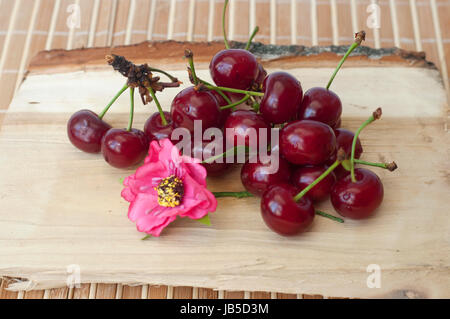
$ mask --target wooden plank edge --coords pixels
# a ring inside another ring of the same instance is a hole
[[[110,54],[122,55],[136,63],[147,63],[152,64],[152,60],[157,60],[157,67],[163,66],[168,70],[178,68],[182,65],[187,65],[182,53],[187,49],[191,49],[195,55],[195,62],[201,67],[207,66],[213,55],[224,48],[223,42],[182,42],[169,40],[171,41],[148,41],[137,44],[112,47],[83,48],[72,50],[64,50],[60,49],[48,51],[42,51],[32,58],[28,68],[30,73],[44,73],[67,72],[94,69],[110,69],[105,60],[105,55]],[[349,46],[323,46],[309,47],[298,45],[267,45],[260,43],[253,43],[250,50],[261,60],[264,66],[288,68],[297,67],[334,67],[347,50]],[[416,52],[393,48],[375,49],[363,46],[356,49],[346,62],[345,66],[384,66],[421,67],[437,69],[435,65],[427,60],[424,52]],[[231,42],[231,48],[243,48],[246,43],[238,42]]]

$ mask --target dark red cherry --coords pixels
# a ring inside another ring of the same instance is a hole
[[[270,126],[265,121],[261,115],[249,110],[236,110],[229,115],[225,123],[224,129],[226,138],[229,143],[236,146],[241,145],[251,146],[254,148],[259,148],[259,138],[260,134],[264,134],[264,130],[260,132],[260,129],[265,129],[267,139],[267,143],[270,143]]]
[[[312,202],[308,197],[304,196],[298,202],[294,201],[294,197],[298,191],[295,187],[288,184],[275,184],[267,189],[261,200],[261,211],[263,219],[268,227],[279,234],[287,236],[298,234],[307,230],[314,220],[315,212]]]
[[[320,122],[307,120],[293,121],[287,125],[281,130],[280,137],[280,146],[281,154],[291,163],[299,165],[318,165],[324,163],[332,155],[336,148],[336,137],[330,126]]]
[[[353,139],[355,134],[347,129],[339,128],[334,130],[336,138],[336,150],[337,150],[342,148],[345,152],[348,158],[350,158]],[[360,141],[358,137],[355,148],[355,158],[358,159],[360,158],[362,153],[363,153],[363,149]],[[333,171],[337,178],[340,178],[349,172],[340,165]],[[336,151],[335,151],[326,163],[331,166],[336,160]]]
[[[327,170],[328,166],[324,165],[318,166],[309,166],[299,167],[295,169],[291,178],[292,184],[301,190],[302,190],[308,186]],[[317,202],[327,199],[330,194],[331,189],[334,184],[336,179],[332,171],[329,175],[328,175],[321,181],[310,190],[308,191],[307,195],[312,201]]]
[[[218,52],[212,59],[209,66],[211,77],[218,87],[219,86],[244,90],[249,89],[257,78],[259,73],[258,64],[255,56],[247,50],[239,49],[228,49]]]
[[[73,114],[70,118],[67,124],[67,132],[69,139],[73,145],[84,152],[93,153],[98,153],[101,149],[101,142],[102,138],[111,127],[108,123],[99,118],[97,114],[89,110],[80,110]]]
[[[167,126],[163,124],[159,112],[154,112],[148,119],[145,124],[144,128],[144,132],[150,142],[154,140],[160,140],[166,138],[170,139],[173,129],[171,116],[169,112],[164,112],[164,116],[167,122]]]
[[[220,112],[219,126],[221,129],[224,125],[227,118],[231,113],[232,112],[232,108],[221,109]],[[211,90],[210,93],[215,97],[217,102],[218,102],[219,108],[223,106],[225,106],[229,104],[217,91]]]
[[[194,132],[194,120],[202,120],[202,129],[203,131],[211,127],[218,127],[220,119],[220,111],[218,103],[213,94],[209,91],[198,91],[193,87],[188,87],[178,93],[172,101],[171,110],[171,115],[174,128],[182,127],[188,129],[191,133]]]
[[[192,154],[191,156],[202,160],[205,160],[209,158],[223,153],[227,151],[226,146],[225,137],[220,137],[214,138],[214,137],[210,140],[203,140],[201,144],[193,143]],[[224,174],[228,172],[228,169],[232,167],[233,163],[228,163],[225,155],[222,159],[217,159],[210,163],[204,163],[202,164],[208,172],[208,176],[219,176]]]
[[[112,166],[118,168],[125,168],[133,166],[139,163],[146,155],[149,145],[147,137],[143,131],[136,129],[132,129],[128,131],[124,129],[118,129],[112,128],[104,136],[102,140],[102,153],[106,162],[107,162]]]
[[[341,119],[340,117],[336,124],[332,127],[334,131],[335,130],[339,128],[341,128]]]
[[[382,182],[378,176],[370,170],[362,168],[355,169],[356,183],[352,182],[350,173],[338,180],[333,187],[331,193],[331,202],[336,211],[342,216],[354,219],[362,219],[367,218],[373,214],[375,210],[379,207],[383,199],[384,193]]]
[[[291,174],[290,165],[287,161],[280,157],[277,158],[278,163],[278,167],[275,171],[276,166],[269,161],[262,163],[258,156],[256,163],[252,163],[248,160],[242,167],[241,172],[241,180],[246,190],[257,196],[261,196],[267,189],[271,185],[277,183],[288,183]]]
[[[298,119],[313,120],[322,122],[332,127],[336,126],[340,118],[342,111],[342,105],[340,99],[333,91],[320,87],[314,87],[305,92],[298,114]]]
[[[262,91],[263,89],[263,83],[267,75],[267,72],[261,64],[258,64],[258,75],[252,88],[255,91]]]
[[[288,73],[284,72],[275,72],[268,75],[263,82],[263,86],[264,96],[260,104],[260,112],[268,123],[273,123],[277,124],[284,123],[296,117],[299,108],[302,101],[303,92],[299,81],[294,77]]]

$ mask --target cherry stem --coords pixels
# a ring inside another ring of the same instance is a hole
[[[229,104],[225,106],[220,107],[220,110],[228,109],[229,108],[233,108],[234,110],[234,107],[243,103],[247,101],[250,97],[250,95],[245,95],[245,97],[238,101],[234,103],[230,104]]]
[[[397,164],[395,162],[387,163],[379,163],[364,161],[365,160],[354,159],[354,161],[356,164],[360,164],[370,166],[377,167],[389,170],[389,171],[393,171],[398,168]]]
[[[260,27],[256,26],[253,31],[249,38],[249,39],[246,45],[245,50],[249,50],[251,43],[253,39],[256,35],[259,30],[259,28]]]
[[[328,90],[332,83],[339,70],[348,57],[353,51],[354,49],[360,45],[363,40],[365,40],[365,31],[361,31],[355,34],[355,41],[350,47],[346,53],[340,61],[334,72],[331,77],[326,87],[327,91]]]
[[[224,2],[224,6],[222,14],[222,28],[223,32],[224,42],[226,49],[228,49],[230,48],[229,45],[227,38],[225,27],[225,21],[226,9],[228,4],[228,0],[225,0]]]
[[[238,154],[241,150],[245,151],[249,151],[249,147],[245,145],[238,145],[220,154],[216,155],[204,160],[202,163],[203,164],[211,163],[215,161],[215,160],[229,155],[232,154],[234,155],[235,153]]]
[[[160,115],[162,124],[163,124],[165,127],[168,123],[166,119],[160,103],[156,96],[154,91],[152,87],[149,87],[148,89],[158,109],[158,111]]]
[[[247,191],[242,191],[240,192],[212,192],[212,193],[216,198],[231,197],[239,198],[254,197],[254,195]]]
[[[344,221],[343,219],[329,214],[322,211],[316,210],[315,209],[315,213],[320,216],[327,218],[328,218],[335,221],[340,223],[344,223]]]
[[[298,201],[310,190],[327,176],[338,166],[340,165],[341,161],[340,159],[337,159],[330,167],[315,180],[310,184],[294,197],[294,199],[296,202]]]
[[[194,64],[193,59],[193,53],[190,49],[186,49],[188,50],[185,50],[185,56],[188,60],[189,66],[191,73],[194,86],[199,84],[199,79],[197,78]]]
[[[358,129],[355,134],[352,143],[351,156],[350,160],[351,172],[351,176],[352,182],[356,182],[356,179],[354,171],[355,161],[355,153],[356,145],[358,137],[363,129],[368,125],[374,121],[380,118],[382,113],[381,108],[376,108],[378,109],[374,112],[372,114]]]
[[[228,104],[231,104],[232,102],[223,92],[213,85],[206,81],[199,79],[200,82],[205,85],[208,89],[213,90],[223,97]]]
[[[204,83],[205,86],[209,89],[214,89],[227,92],[237,93],[244,94],[252,96],[264,96],[264,93],[262,92],[249,91],[231,88],[216,86]]]
[[[156,68],[150,67],[149,66],[150,71],[163,74],[169,78],[172,82],[179,82],[178,78],[177,78],[162,70]]]
[[[111,106],[120,96],[125,90],[129,87],[127,83],[122,87],[122,88],[113,98],[103,110],[98,116],[101,120],[102,119]]]
[[[132,87],[130,89],[130,111],[128,124],[127,129],[127,131],[131,131],[133,122],[134,114],[134,93],[135,89],[136,88]]]

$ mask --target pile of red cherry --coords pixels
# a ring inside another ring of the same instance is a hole
[[[355,164],[373,165],[391,170],[396,168],[395,164],[372,163],[359,160],[363,150],[358,138],[359,132],[368,124],[381,116],[380,108],[360,127],[356,134],[344,128],[340,128],[342,108],[340,98],[329,87],[341,65],[352,51],[364,40],[365,32],[356,34],[356,40],[339,64],[326,88],[315,87],[303,92],[300,82],[287,72],[275,72],[268,75],[254,55],[246,49],[230,49],[225,37],[226,49],[219,52],[212,58],[209,69],[215,86],[198,78],[195,72],[192,51],[186,50],[185,55],[189,62],[189,76],[194,85],[180,91],[173,99],[170,112],[163,112],[153,89],[148,88],[159,110],[147,120],[143,131],[132,127],[134,104],[134,87],[129,83],[122,88],[103,112],[98,115],[88,110],[82,110],[74,114],[68,122],[68,133],[70,141],[78,148],[86,152],[96,153],[101,151],[106,161],[114,167],[125,168],[138,164],[145,157],[150,141],[168,138],[175,142],[171,136],[174,129],[182,127],[193,133],[195,120],[201,121],[203,133],[207,128],[220,128],[226,135],[219,141],[225,145],[227,140],[238,146],[249,146],[248,129],[266,129],[268,142],[271,128],[280,128],[279,156],[279,169],[275,172],[269,171],[270,163],[247,161],[241,168],[241,180],[247,192],[216,192],[216,197],[233,196],[237,197],[262,196],[261,207],[262,216],[269,228],[282,235],[298,234],[308,228],[317,214],[339,221],[343,220],[316,210],[313,205],[330,197],[332,205],[340,215],[354,219],[362,219],[371,216],[383,200],[383,186],[379,177],[369,169],[355,168]],[[111,105],[127,88],[131,89],[131,109],[128,129],[112,128],[102,118]],[[224,174],[232,164],[225,161],[216,161],[203,164],[210,175]],[[204,158],[217,155],[205,147],[212,140],[204,140],[200,150]],[[199,146],[192,144],[192,151],[197,152]],[[175,79],[163,71],[152,69],[162,73]]]

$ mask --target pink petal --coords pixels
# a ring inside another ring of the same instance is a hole
[[[145,193],[138,193],[134,201],[130,204],[128,212],[128,218],[134,222],[143,217],[151,215],[151,211],[161,206],[158,203],[158,198],[156,195]]]
[[[147,216],[141,218],[137,220],[136,224],[138,232],[144,232],[153,236],[158,237],[159,237],[163,229],[176,219],[176,216],[167,217],[163,217],[147,215]]]

